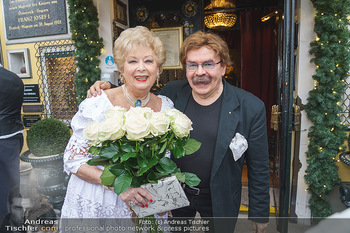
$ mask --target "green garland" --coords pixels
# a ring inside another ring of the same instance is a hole
[[[75,55],[76,55],[75,59],[78,71],[75,76],[75,89],[78,97],[78,101],[81,102],[86,96],[87,91],[94,82],[100,79],[101,71],[99,67],[100,61],[99,57],[101,54],[101,50],[103,47],[103,41],[101,37],[99,37],[98,28],[99,26],[97,10],[92,0],[68,0],[69,8],[70,29],[76,50]]]
[[[345,148],[344,141],[346,138],[347,125],[343,124],[340,118],[340,113],[343,112],[342,107],[342,97],[346,87],[345,79],[347,78],[350,65],[349,41],[350,35],[348,28],[349,22],[347,18],[350,14],[350,0],[311,0],[316,11],[315,19],[315,26],[314,30],[317,36],[315,41],[311,42],[311,46],[310,53],[315,56],[311,60],[316,66],[316,74],[312,76],[315,81],[315,88],[309,92],[308,102],[305,106],[308,119],[313,123],[309,130],[308,136],[309,140],[308,151],[306,152],[308,165],[306,171],[305,180],[309,187],[308,190],[311,195],[309,202],[309,206],[311,210],[312,217],[326,217],[332,214],[332,212],[327,195],[340,180],[338,176],[338,168],[336,164],[336,155]]]

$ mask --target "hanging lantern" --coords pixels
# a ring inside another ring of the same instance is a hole
[[[236,22],[237,18],[237,16],[231,8],[235,8],[235,4],[227,1],[225,0],[211,0],[211,4],[210,4],[206,7],[205,8],[206,11],[211,11],[207,13],[206,12],[204,19],[205,24],[207,28],[214,29],[221,29],[230,28],[234,26]]]

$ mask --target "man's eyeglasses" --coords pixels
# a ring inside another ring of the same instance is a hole
[[[186,63],[186,66],[187,70],[194,71],[198,69],[199,65],[201,65],[204,70],[210,70],[214,69],[216,65],[222,62],[222,60],[220,60],[220,61],[216,63],[212,61],[208,61],[200,64],[194,63],[192,62]]]

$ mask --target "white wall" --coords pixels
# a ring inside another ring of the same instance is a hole
[[[98,12],[100,28],[99,26],[99,35],[103,38],[104,48],[100,57],[101,62],[100,67],[102,72],[101,76],[101,80],[105,80],[110,81],[113,83],[117,83],[118,74],[115,75],[114,71],[118,71],[115,65],[109,65],[105,59],[108,58],[113,57],[113,31],[114,9],[113,0],[94,0],[94,3],[97,8]],[[128,13],[128,0],[121,0],[127,7],[127,15]],[[126,26],[119,23],[118,24],[119,27],[124,29],[128,28],[128,25]]]
[[[314,88],[314,83],[312,76],[315,72],[315,65],[310,62],[311,56],[309,53],[310,46],[310,42],[314,40],[316,36],[314,32],[314,19],[315,11],[310,0],[300,0],[299,23],[298,43],[299,43],[297,54],[296,67],[296,94],[300,97],[303,105],[307,102],[308,92]],[[299,156],[302,166],[298,174],[297,194],[296,203],[296,213],[301,222],[303,218],[310,218],[311,214],[308,204],[309,195],[306,190],[307,186],[304,179],[305,171],[307,167],[306,157],[306,153],[308,145],[308,138],[307,136],[309,127],[311,126],[311,122],[307,118],[305,110],[301,111],[301,128],[300,143]]]

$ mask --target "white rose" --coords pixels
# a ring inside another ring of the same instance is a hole
[[[176,117],[172,120],[170,124],[176,136],[182,138],[188,136],[190,132],[193,128],[192,127],[192,123],[190,119],[184,114],[179,111]]]
[[[113,141],[121,138],[124,136],[125,132],[124,127],[123,129],[124,123],[124,117],[117,117],[113,118],[107,118],[103,121],[100,123],[99,132],[99,137],[98,135],[99,141],[113,140]]]
[[[150,119],[152,115],[153,111],[151,108],[145,107],[131,107],[125,114],[126,118],[127,117],[131,115],[140,115],[146,118],[146,119]]]
[[[99,127],[100,123],[96,121],[95,121],[88,123],[86,127],[83,131],[83,137],[88,140],[89,140],[89,144],[94,145],[95,145],[99,144],[98,137],[99,131]]]
[[[124,128],[126,131],[126,137],[130,140],[139,141],[143,141],[143,138],[148,137],[150,134],[150,124],[148,120],[151,117],[152,111],[151,109],[137,107],[135,108],[130,108],[130,110],[129,111],[125,113],[125,121]]]
[[[150,129],[153,136],[157,136],[165,134],[169,129],[169,124],[170,122],[168,117],[162,113],[160,112],[154,112],[151,117],[149,121],[150,123]]]
[[[105,112],[105,117],[108,118],[123,118],[126,111],[126,109],[122,107],[118,106],[115,106],[109,109]]]
[[[162,112],[171,120],[169,121],[173,121],[180,112],[179,110],[175,109],[169,109]]]

